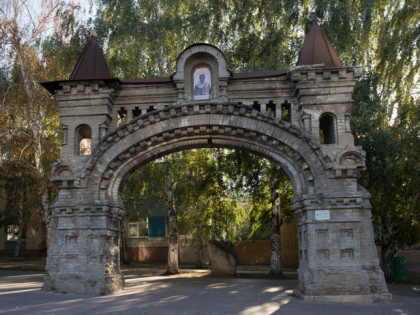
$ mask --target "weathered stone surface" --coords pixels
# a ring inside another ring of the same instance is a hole
[[[211,275],[216,276],[232,276],[236,275],[237,266],[239,262],[239,256],[236,251],[234,244],[232,242],[213,240],[209,240],[208,245],[208,249],[211,265]]]
[[[299,286],[296,293],[306,300],[363,302],[390,299],[379,263],[374,242],[368,192],[356,182],[365,167],[364,153],[360,147],[355,147],[350,128],[351,98],[352,88],[361,74],[358,67],[300,66],[289,72],[255,73],[232,76],[227,69],[223,54],[215,47],[201,44],[192,46],[182,53],[177,64],[177,71],[172,78],[144,79],[120,81],[116,79],[54,82],[47,84],[58,101],[64,136],[60,159],[54,166],[52,179],[60,190],[52,206],[52,228],[47,261],[47,274],[44,289],[52,291],[97,294],[114,292],[124,287],[119,264],[120,221],[124,213],[121,197],[122,188],[127,177],[132,171],[150,161],[176,151],[210,146],[246,150],[265,157],[280,165],[293,182],[294,197],[293,208],[298,216],[299,250]],[[194,80],[193,73],[199,67],[207,67],[211,75],[211,93],[207,100],[196,100],[193,92]],[[89,138],[92,146],[90,155],[80,155],[80,138]]]

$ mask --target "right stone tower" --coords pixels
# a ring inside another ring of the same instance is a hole
[[[329,181],[325,183],[325,187],[315,187],[316,191],[322,191],[318,203],[307,199],[304,203],[305,212],[298,211],[299,223],[299,247],[300,265],[298,271],[300,280],[297,293],[301,298],[310,301],[363,302],[386,301],[391,299],[383,276],[374,242],[368,191],[357,184],[357,179],[365,168],[365,154],[361,147],[355,146],[350,126],[350,117],[353,100],[352,95],[356,83],[362,74],[362,68],[343,65],[326,34],[318,24],[317,16],[313,15],[311,28],[306,37],[295,69],[289,72],[288,78],[294,93],[297,116],[301,129],[319,141],[322,152],[331,162],[327,169]]]
[[[324,145],[324,149],[328,149],[334,156],[338,153],[334,148],[344,147],[348,145],[354,145],[354,139],[350,127],[350,119],[352,103],[352,95],[355,83],[362,74],[362,69],[358,67],[347,67],[343,65],[327,36],[323,29],[318,24],[317,16],[313,15],[311,28],[304,41],[296,67],[291,73],[290,79],[294,84],[295,94],[298,104],[298,111],[304,130],[320,141]]]

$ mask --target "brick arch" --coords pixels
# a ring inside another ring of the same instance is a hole
[[[327,173],[332,168],[331,159],[322,153],[317,143],[309,136],[294,126],[266,114],[262,114],[249,107],[230,103],[206,102],[200,102],[169,107],[138,117],[109,134],[98,144],[91,160],[85,170],[84,178],[84,185],[91,188],[96,187],[97,200],[107,200],[115,205],[119,203],[119,192],[125,177],[141,165],[169,153],[186,149],[209,147],[208,141],[211,136],[213,147],[243,149],[265,157],[281,165],[292,181],[295,194],[295,201],[300,201],[303,195],[317,194],[326,187]]]
[[[357,178],[365,167],[363,148],[355,146],[349,120],[351,110],[353,86],[362,73],[361,68],[333,64],[328,66],[310,65],[299,66],[287,73],[282,71],[235,74],[228,71],[222,51],[208,44],[196,44],[187,48],[177,59],[176,73],[167,78],[120,80],[95,72],[94,66],[85,68],[90,79],[80,76],[68,81],[47,82],[43,84],[57,99],[64,132],[64,139],[59,161],[53,167],[53,180],[59,189],[57,197],[51,205],[52,213],[51,234],[48,248],[47,273],[44,288],[48,290],[82,293],[113,293],[123,288],[124,282],[119,263],[120,221],[124,211],[119,198],[120,189],[128,175],[143,163],[172,152],[191,148],[208,146],[210,137],[213,146],[244,149],[266,157],[283,166],[293,183],[295,195],[294,206],[298,213],[299,265],[297,294],[308,301],[356,301],[360,302],[390,300],[375,248],[368,192],[357,184]],[[212,65],[212,75],[216,80],[211,101],[193,101],[191,73],[194,65]],[[329,112],[336,116],[336,144],[320,146],[318,117],[323,112]],[[76,126],[83,123],[91,127],[92,155],[80,156],[74,152]],[[308,55],[316,50],[314,44],[325,43],[325,37],[317,24],[313,23],[314,32],[309,34],[302,50]],[[156,108],[160,109],[134,119],[105,135],[117,119],[118,108],[125,107],[129,118]],[[88,54],[100,51],[92,37],[78,63],[89,66]],[[263,113],[269,108],[280,116],[285,116],[298,127]],[[257,104],[262,113],[240,104]],[[95,54],[96,58],[105,66],[102,54]],[[284,100],[291,100],[290,108],[282,105]]]

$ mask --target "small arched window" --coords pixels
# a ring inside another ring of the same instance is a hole
[[[331,114],[323,114],[320,118],[319,122],[320,138],[320,142],[323,144],[334,144],[336,143],[335,128],[335,119],[333,115]]]
[[[84,124],[77,127],[76,132],[76,154],[81,155],[90,155],[91,153],[91,145],[92,133],[91,129],[88,125]]]

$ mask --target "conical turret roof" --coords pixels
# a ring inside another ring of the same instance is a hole
[[[91,32],[91,36],[83,51],[78,60],[69,80],[75,80],[98,79],[110,79],[111,76],[109,71],[101,48],[98,43],[95,32]]]
[[[318,19],[314,13],[311,18],[312,22],[311,28],[307,35],[305,39],[296,66],[305,65],[323,64],[327,67],[337,67],[343,65],[332,45],[325,32],[318,24]]]

